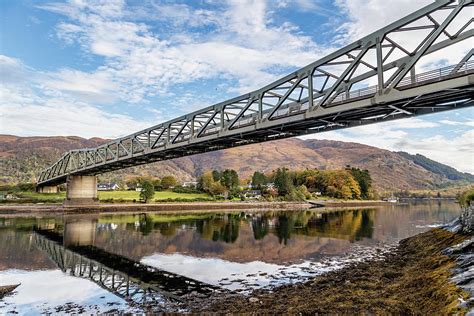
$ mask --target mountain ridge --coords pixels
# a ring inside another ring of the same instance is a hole
[[[139,175],[150,175],[156,177],[162,177],[169,174],[176,176],[181,181],[191,180],[207,169],[235,169],[242,178],[248,179],[254,171],[269,172],[280,167],[287,167],[291,169],[305,169],[309,168],[328,169],[343,168],[347,165],[369,170],[378,189],[387,190],[393,189],[404,190],[433,188],[455,184],[461,181],[474,183],[474,175],[460,172],[453,168],[430,159],[424,156],[391,151],[357,143],[326,140],[291,138],[238,147],[174,159],[116,171],[99,176],[101,181],[116,181]],[[34,181],[37,174],[44,168],[53,163],[67,150],[98,146],[110,140],[96,137],[88,139],[76,136],[45,136],[23,137],[11,135],[0,135],[0,184]]]

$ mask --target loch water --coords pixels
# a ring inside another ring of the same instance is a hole
[[[301,282],[313,276],[337,269],[361,260],[377,260],[400,240],[452,221],[460,212],[459,205],[451,201],[430,201],[371,208],[320,210],[261,210],[257,211],[138,213],[72,215],[0,216],[0,285],[20,284],[13,293],[0,300],[0,314],[19,313],[23,315],[43,313],[68,313],[137,312],[150,310],[185,310],[186,298],[192,295],[205,296],[214,291],[230,291],[247,293],[257,288],[270,288],[284,284]]]

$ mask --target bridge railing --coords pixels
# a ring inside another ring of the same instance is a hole
[[[418,74],[412,77],[408,76],[401,80],[397,87],[401,89],[410,86],[424,84],[438,80],[441,81],[447,78],[464,75],[474,71],[474,60],[470,60],[463,63],[455,65],[452,65],[429,71]],[[348,93],[342,93],[334,99],[332,100],[331,104],[339,103],[343,103],[348,101],[352,101],[356,99],[366,98],[374,96],[378,92],[379,88],[377,84],[366,88],[362,88]]]

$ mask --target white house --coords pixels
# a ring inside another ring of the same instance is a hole
[[[119,189],[119,185],[116,183],[101,183],[97,185],[97,190],[100,191],[110,191],[117,190]]]

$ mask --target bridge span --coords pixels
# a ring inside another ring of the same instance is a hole
[[[471,42],[474,34],[472,13],[474,6],[473,0],[439,0],[260,89],[179,117],[94,148],[72,150],[66,153],[53,165],[41,172],[37,182],[39,190],[49,192],[55,185],[68,182],[68,200],[80,199],[97,200],[95,176],[104,172],[226,148],[337,129],[352,127],[466,107],[474,105],[474,47],[468,51],[453,65],[440,67],[430,70],[425,67],[435,56],[456,48],[461,43]]]

